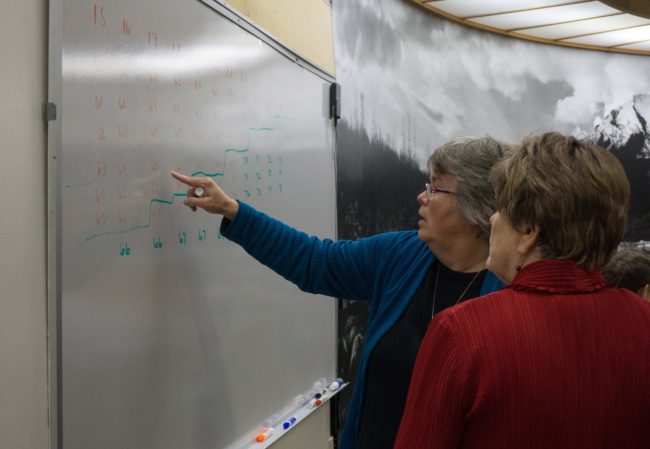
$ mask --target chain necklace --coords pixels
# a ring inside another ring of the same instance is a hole
[[[431,316],[433,317],[435,313],[435,307],[437,291],[438,281],[441,263],[438,261],[436,273],[436,277],[434,287],[433,301],[432,312]],[[460,295],[457,299],[454,305],[458,304],[463,297],[467,292],[480,273],[485,270],[481,270],[475,273],[475,274]]]

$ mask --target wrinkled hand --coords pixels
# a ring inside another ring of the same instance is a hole
[[[172,171],[171,176],[182,183],[190,186],[187,192],[187,199],[184,200],[184,204],[189,207],[195,212],[198,207],[210,213],[216,214],[220,214],[232,221],[239,210],[239,203],[227,195],[216,183],[212,178],[206,177],[191,177]],[[204,191],[201,197],[197,197],[195,191],[200,186]]]

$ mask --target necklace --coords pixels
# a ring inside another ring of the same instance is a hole
[[[434,287],[433,301],[432,312],[431,316],[433,317],[435,313],[435,307],[438,283],[440,268],[441,263],[438,261],[436,273],[436,277]],[[481,270],[475,273],[475,274],[455,302],[457,305],[463,297],[467,292],[480,273],[485,270]]]

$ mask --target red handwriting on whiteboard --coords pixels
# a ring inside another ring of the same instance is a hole
[[[119,138],[123,139],[128,138],[128,128],[125,126],[118,125],[118,134]]]
[[[103,105],[103,97],[100,95],[96,95],[95,98],[95,109],[101,109]]]
[[[125,224],[127,223],[127,219],[126,214],[122,211],[118,211],[118,222],[121,224]]]
[[[105,64],[105,63],[103,60],[99,59],[98,60],[96,56],[94,56],[94,65],[95,71],[96,73],[100,73],[103,72]]]
[[[96,188],[96,202],[99,204],[103,204],[105,200],[105,195],[106,197],[104,190],[99,188]]]
[[[127,189],[125,188],[119,188],[118,191],[118,199],[121,200],[125,200],[127,197]]]
[[[213,89],[212,87],[212,95],[216,97],[217,96],[219,96],[219,89],[218,87],[214,87]]]
[[[118,107],[120,111],[126,109],[126,99],[122,97],[121,96],[118,100]]]
[[[118,176],[122,176],[122,177],[126,176],[127,170],[126,164],[123,162],[118,164],[117,172]]]
[[[99,225],[104,225],[106,222],[106,217],[104,212],[97,212],[96,215],[96,224]]]
[[[107,168],[105,163],[103,162],[98,162],[97,165],[97,176],[103,177],[107,175]]]
[[[149,102],[149,110],[152,114],[153,113],[157,112],[157,103],[156,101],[153,101]]]
[[[151,46],[157,47],[158,43],[158,36],[156,32],[149,31],[148,34],[148,44]]]
[[[104,128],[100,128],[97,135],[97,139],[101,142],[102,142],[105,140],[106,140]]]
[[[180,52],[181,50],[181,44],[179,43],[172,43],[172,52]]]
[[[173,112],[176,113],[180,114],[180,111],[181,109],[179,104],[173,104],[172,107]]]
[[[233,76],[233,70],[231,68],[227,68],[225,71],[225,77],[228,78],[232,78]]]
[[[103,27],[107,26],[106,25],[105,11],[105,7],[94,4],[93,7],[93,24],[95,25],[99,25]]]
[[[158,78],[157,74],[153,73],[150,73],[147,78],[149,82],[156,83],[158,82]]]
[[[196,91],[201,91],[202,85],[201,81],[199,80],[194,80],[193,85],[193,89]]]
[[[174,85],[178,87],[182,86],[182,77],[180,76],[175,76],[174,79]]]
[[[124,18],[123,20],[122,27],[122,31],[124,35],[130,36],[132,33],[132,29],[129,27],[127,19]]]

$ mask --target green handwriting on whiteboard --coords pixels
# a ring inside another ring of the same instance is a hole
[[[171,201],[158,198],[154,198],[149,201],[149,211],[147,223],[138,225],[125,229],[113,231],[109,231],[90,235],[86,239],[86,241],[89,241],[99,237],[110,235],[128,233],[134,231],[138,229],[147,228],[151,227],[152,213],[152,208],[154,203],[160,203],[169,205],[173,204],[176,197],[187,197],[187,194],[183,193],[174,193]]]
[[[127,243],[122,244],[124,245],[120,245],[120,256],[130,256],[131,254],[131,250]]]
[[[178,239],[180,246],[184,246],[187,242],[187,234],[184,232],[179,232],[178,235]]]
[[[276,123],[281,120],[293,120],[293,118],[276,115],[273,119],[273,126],[269,127],[249,127],[248,144],[241,148],[227,148],[223,150],[223,162],[221,166],[225,169],[221,172],[208,173],[202,170],[192,173],[191,176],[223,177],[227,166],[226,159],[229,153],[246,153],[250,150],[251,133],[256,132],[271,132],[275,131]],[[152,213],[154,203],[169,205],[174,204],[176,197],[187,197],[186,193],[174,193],[171,200],[156,198],[149,200],[149,211],[146,223],[133,226],[122,229],[100,232],[88,235],[85,240],[88,241],[101,237],[111,235],[130,233],[139,229],[150,228],[152,221],[152,215],[158,215]],[[159,237],[155,237],[153,243],[154,249],[160,249],[164,246],[162,241]],[[179,234],[179,245],[184,246],[187,242],[187,236]],[[126,243],[120,253],[125,256],[132,252]],[[250,159],[248,155],[241,155],[244,165],[248,164]],[[273,158],[270,154],[266,154],[266,161],[269,165],[273,163]],[[262,187],[257,187],[256,190],[257,197],[262,197]],[[247,199],[252,196],[250,190],[245,190],[244,194]],[[279,165],[283,165],[283,156],[279,155],[277,158]],[[255,176],[257,181],[261,181],[261,173],[256,171]],[[259,165],[261,159],[260,154],[256,154],[255,159]],[[271,169],[267,169],[267,176],[271,177],[273,174]],[[247,182],[250,178],[249,173],[244,173],[244,177]],[[282,175],[282,170],[278,168],[278,175]],[[272,193],[272,188],[268,186],[267,190]],[[279,191],[282,192],[282,186],[279,184]],[[84,183],[83,187],[92,183]]]

